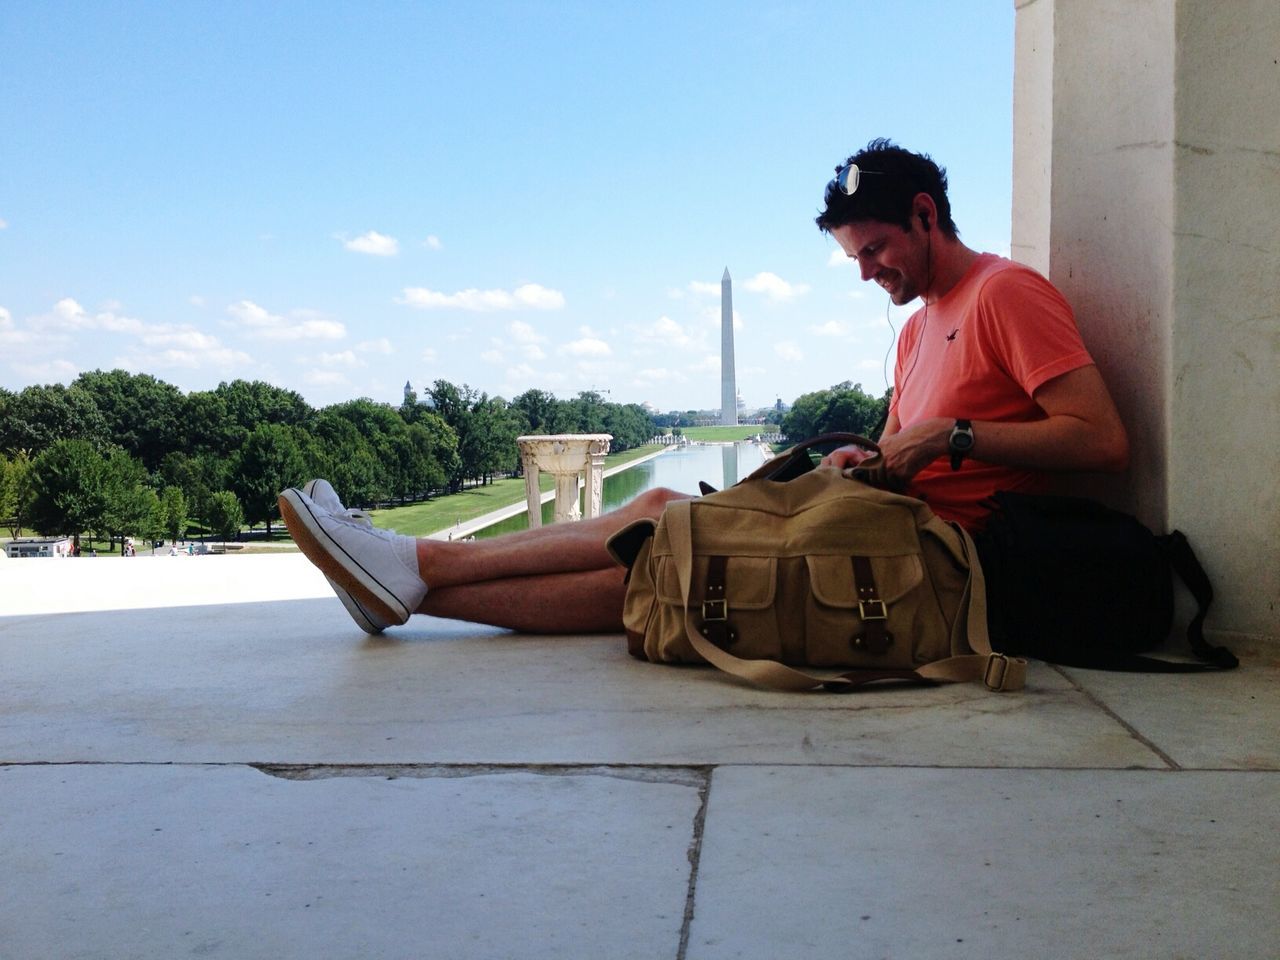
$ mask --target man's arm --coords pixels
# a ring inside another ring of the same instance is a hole
[[[1046,419],[1025,423],[973,422],[975,444],[969,456],[990,463],[1046,471],[1094,471],[1119,472],[1127,467],[1129,454],[1127,434],[1096,366],[1088,365],[1053,378],[1035,391],[1033,398],[1046,414]],[[879,442],[889,477],[903,485],[934,460],[949,454],[948,442],[955,418],[932,418],[904,430],[892,415]],[[865,457],[850,452],[852,448],[840,448],[823,461],[840,466],[852,465]]]

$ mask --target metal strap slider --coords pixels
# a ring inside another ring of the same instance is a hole
[[[859,614],[860,618],[864,621],[873,620],[887,620],[887,609],[884,602],[878,599],[858,600]]]
[[[984,683],[991,691],[1003,691],[1008,670],[1009,658],[1001,653],[992,653],[988,659],[984,676]]]

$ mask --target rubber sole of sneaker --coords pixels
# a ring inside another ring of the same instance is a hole
[[[290,488],[279,495],[278,504],[281,514],[297,546],[327,577],[342,587],[361,605],[385,622],[392,624],[402,624],[408,620],[412,612],[324,531],[299,491]]]
[[[326,576],[327,581],[341,603],[358,627],[370,635],[377,635],[383,632],[386,625],[374,619],[372,614],[363,607],[355,598],[332,579]],[[313,480],[303,487],[303,493],[314,500],[313,491],[317,481]]]

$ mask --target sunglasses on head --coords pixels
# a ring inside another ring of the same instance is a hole
[[[852,196],[859,187],[861,175],[885,175],[884,171],[861,170],[855,162],[836,167],[836,177],[831,181],[845,196]]]

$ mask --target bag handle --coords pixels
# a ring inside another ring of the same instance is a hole
[[[691,522],[693,500],[670,502],[663,513],[681,592],[685,633],[695,651],[709,663],[725,672],[759,686],[775,690],[804,691],[823,689],[839,692],[852,691],[865,684],[886,679],[911,680],[920,682],[957,681],[981,682],[991,690],[1006,691],[1021,690],[1025,684],[1026,660],[992,652],[987,638],[985,601],[974,586],[983,586],[972,538],[960,527],[970,565],[970,576],[961,607],[967,606],[968,635],[977,639],[979,650],[973,654],[955,656],[922,666],[916,670],[857,670],[835,675],[823,675],[805,672],[773,660],[752,660],[739,658],[707,640],[694,628],[690,618],[693,554]]]
[[[809,451],[816,448],[834,444],[860,446],[875,455],[854,469],[862,470],[865,463],[868,474],[880,463],[880,449],[874,441],[853,433],[835,432],[807,439],[796,445],[783,454],[769,460],[746,477],[741,482],[760,480],[787,481],[815,469]]]

